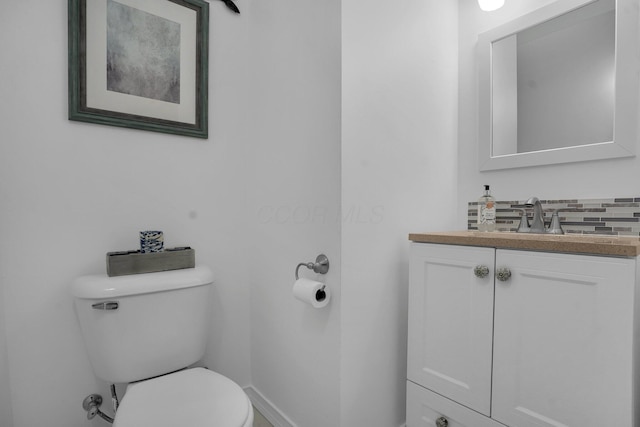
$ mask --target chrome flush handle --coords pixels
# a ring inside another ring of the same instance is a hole
[[[436,427],[448,427],[448,420],[444,417],[442,416],[436,419]]]
[[[104,301],[106,302],[101,302],[92,304],[92,308],[94,309],[105,310],[117,310],[119,306],[119,302],[117,301]]]

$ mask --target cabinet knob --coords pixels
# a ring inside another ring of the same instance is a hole
[[[497,280],[504,282],[509,280],[511,276],[511,272],[509,268],[504,267],[496,270],[496,274],[495,275]]]
[[[438,417],[440,418],[436,419],[436,427],[447,427],[448,425],[448,420],[444,417]]]
[[[476,277],[480,278],[484,278],[488,276],[489,274],[489,269],[487,266],[481,265],[477,265],[474,269],[474,273]]]

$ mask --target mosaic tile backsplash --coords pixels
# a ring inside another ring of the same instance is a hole
[[[545,219],[545,224],[548,228],[553,212],[560,208],[559,215],[565,233],[640,236],[640,197],[629,197],[631,198],[556,200],[541,200],[544,209]],[[513,206],[523,205],[525,201],[496,201],[497,217],[496,226],[496,231],[516,231],[520,222],[521,210]],[[477,202],[469,202],[468,207],[468,230],[477,230]],[[530,223],[533,215],[532,209],[528,209],[528,216]]]

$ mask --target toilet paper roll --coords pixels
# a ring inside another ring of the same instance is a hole
[[[316,308],[320,308],[324,307],[329,303],[330,297],[330,289],[322,283],[304,278],[300,278],[293,284],[293,293],[296,298],[301,301],[309,304]]]

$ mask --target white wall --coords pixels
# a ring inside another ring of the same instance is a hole
[[[449,229],[455,226],[457,110],[457,3],[448,1],[430,1],[342,0],[342,207],[344,219],[342,227],[341,411],[340,426],[390,427],[402,424],[405,418],[406,335],[408,268],[408,232]]]
[[[108,396],[107,386],[94,378],[84,350],[68,290],[71,280],[77,275],[104,271],[105,252],[137,247],[137,231],[149,228],[164,230],[166,246],[190,245],[196,249],[197,262],[209,264],[216,271],[216,288],[212,302],[216,310],[213,337],[219,344],[205,362],[244,385],[249,384],[249,311],[243,236],[247,207],[243,191],[248,184],[245,165],[246,147],[244,113],[247,103],[245,22],[226,10],[222,2],[211,2],[210,139],[204,140],[67,121],[67,0],[41,1],[29,0],[16,3],[0,2],[0,100],[0,124],[0,278],[5,301],[0,311],[4,312],[14,427],[107,425],[99,420],[88,422],[80,404],[85,396],[96,391]],[[0,399],[6,396],[3,366],[0,362]],[[1,418],[2,427],[11,426],[11,422]],[[2,418],[8,402],[2,400]]]
[[[493,192],[498,200],[523,200],[534,195],[542,199],[567,198],[599,198],[619,196],[634,196],[639,194],[640,157],[593,162],[588,162],[487,172],[478,172],[477,125],[477,74],[475,50],[477,35],[509,20],[527,13],[537,8],[554,2],[554,0],[535,0],[507,1],[502,9],[489,13],[478,11],[476,0],[460,0],[460,44],[459,48],[460,78],[459,157],[458,228],[466,228],[466,206],[469,201],[476,200],[481,194],[483,184],[490,184]]]
[[[7,357],[6,330],[4,317],[4,308],[0,312],[0,425],[8,427],[12,427],[13,418],[11,404],[9,368]],[[2,284],[4,281],[2,271],[4,271],[0,263],[0,308],[4,307],[3,289]]]
[[[249,192],[250,237],[243,243],[251,277],[251,372],[253,387],[297,425],[303,427],[339,426],[340,288],[340,20],[339,0],[275,0],[270,2],[254,1],[243,15],[248,19],[250,36],[251,102],[248,110],[252,153],[247,166],[253,175]],[[331,268],[325,277],[303,267],[299,275],[324,281],[331,289],[332,299],[328,307],[318,310],[295,300],[291,292],[297,263],[313,261],[321,253],[327,254]]]
[[[2,203],[0,227],[0,266],[6,324],[0,323],[0,381],[0,392],[3,427],[105,425],[101,420],[87,421],[79,403],[90,393],[108,394],[107,386],[94,378],[87,360],[68,292],[69,282],[77,275],[104,271],[105,252],[136,247],[139,229],[164,229],[166,246],[191,245],[196,249],[197,261],[211,265],[216,275],[212,340],[203,363],[246,386],[251,384],[295,422],[306,427],[336,425],[339,416],[340,224],[340,18],[339,1],[238,2],[242,15],[231,14],[221,2],[211,2],[210,67],[210,137],[207,141],[67,121],[67,1],[39,2],[29,0],[15,6],[0,4],[2,67],[0,115],[3,127],[0,149],[0,192]],[[333,301],[326,310],[315,311],[293,299],[291,291],[296,263],[315,259],[320,252],[328,254],[332,268],[324,279],[333,291]],[[8,365],[1,356],[6,346]]]

